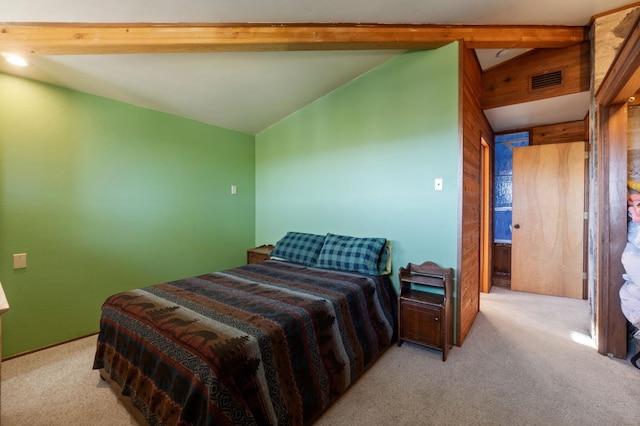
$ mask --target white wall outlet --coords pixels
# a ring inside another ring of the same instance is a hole
[[[237,186],[235,185],[231,185],[231,193],[232,195],[236,195],[237,193]]]
[[[443,179],[441,178],[435,178],[435,180],[434,187],[435,191],[442,191],[443,189]]]
[[[22,269],[27,267],[27,254],[25,253],[22,253],[18,254],[13,254],[13,268],[16,269]]]

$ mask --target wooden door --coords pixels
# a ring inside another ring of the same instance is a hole
[[[584,142],[574,142],[515,148],[513,153],[512,256],[511,289],[519,291],[583,299],[583,238],[584,204]]]

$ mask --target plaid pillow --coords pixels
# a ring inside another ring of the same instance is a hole
[[[385,238],[361,238],[331,234],[327,234],[325,238],[323,247],[318,258],[317,267],[321,268],[361,273],[369,275],[378,275],[380,272],[378,266],[382,250],[386,242]]]
[[[321,235],[295,232],[288,232],[282,239],[277,242],[275,248],[270,253],[270,257],[275,258],[279,258],[291,262],[311,266],[315,266],[320,252],[324,242],[325,236]]]

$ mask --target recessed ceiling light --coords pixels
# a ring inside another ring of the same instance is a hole
[[[23,67],[24,67],[28,66],[28,62],[22,57],[17,55],[9,54],[5,54],[7,55],[3,55],[8,62],[16,66]]]

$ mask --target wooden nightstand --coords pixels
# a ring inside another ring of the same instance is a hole
[[[270,258],[269,253],[274,249],[274,245],[263,245],[258,247],[252,248],[247,250],[247,264],[261,262]]]
[[[452,340],[452,308],[451,304],[452,290],[452,268],[442,268],[432,262],[425,262],[420,265],[409,263],[406,268],[399,268],[399,282],[400,290],[398,298],[398,347],[405,340],[437,349],[442,351],[442,360],[446,361]],[[420,291],[420,287],[437,289],[438,293],[425,291]]]

